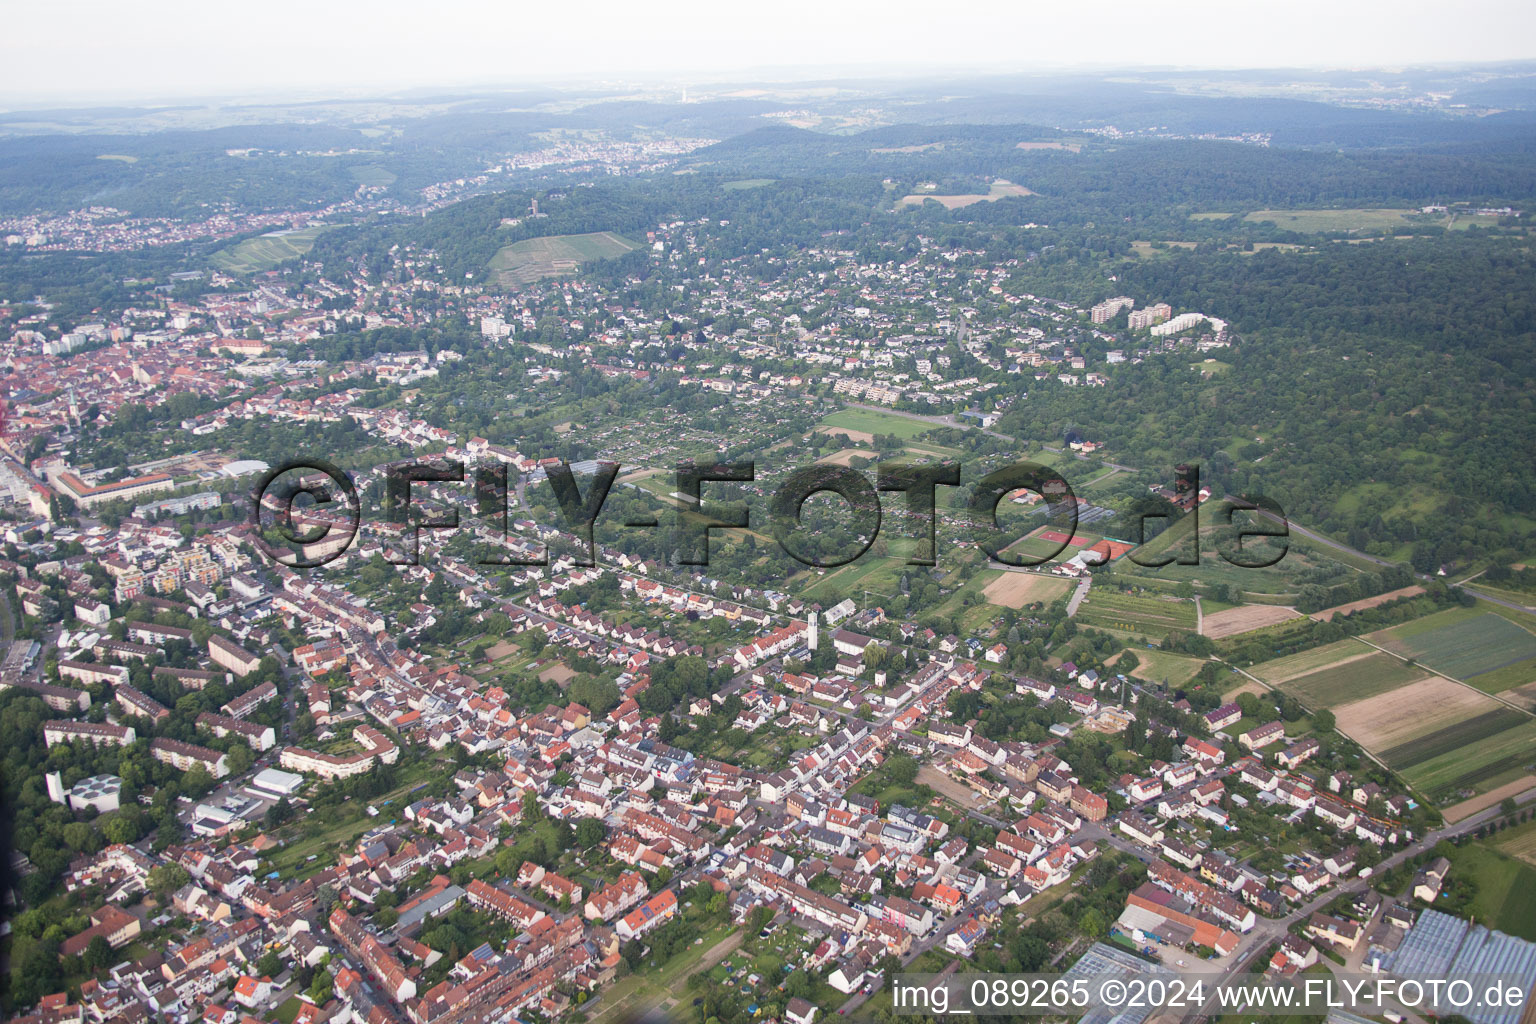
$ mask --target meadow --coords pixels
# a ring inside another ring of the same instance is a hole
[[[1126,674],[1148,682],[1165,683],[1171,687],[1181,686],[1193,679],[1205,663],[1202,659],[1146,648],[1128,648],[1130,652],[1135,654],[1139,662],[1135,669]],[[1120,655],[1109,666],[1121,672]]]
[[[1468,911],[1478,922],[1505,933],[1536,942],[1536,869],[1496,848],[1497,844],[1475,842],[1453,849],[1450,855],[1453,879],[1458,872],[1476,880],[1477,894]],[[1512,835],[1518,830],[1511,830],[1504,835]]]
[[[1262,210],[1249,213],[1242,219],[1256,223],[1269,222],[1283,228],[1306,233],[1319,233],[1390,230],[1409,225],[1408,216],[1418,212],[1405,209],[1361,208],[1347,209]]]
[[[308,253],[320,233],[326,230],[327,226],[315,226],[297,230],[267,234],[247,239],[213,254],[211,259],[215,266],[227,272],[242,275],[258,273],[271,269],[288,260],[300,257]]]
[[[1269,683],[1279,683],[1330,667],[1351,658],[1362,658],[1373,653],[1369,646],[1353,638],[1349,638],[1255,665],[1249,670],[1253,675]]]

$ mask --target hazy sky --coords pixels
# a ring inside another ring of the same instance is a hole
[[[1527,0],[1385,0],[1108,0],[843,3],[836,0],[783,0],[749,4],[734,0],[438,0],[269,0],[251,5],[182,0],[1,0],[0,104],[136,101],[144,98],[328,93],[645,75],[677,81],[726,79],[769,68],[798,68],[802,75],[957,69],[1015,71],[1071,66],[1342,67],[1536,58],[1536,5]]]

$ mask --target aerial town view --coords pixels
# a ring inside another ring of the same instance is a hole
[[[8,12],[0,79],[0,1018],[33,1024],[665,1024],[868,1024],[1000,1015],[1105,1024],[1536,1022],[1536,10],[1492,0],[1446,9],[1305,1],[1282,14],[1182,0],[1114,22],[1081,9],[1011,9],[745,12],[721,20],[688,2],[654,18],[600,3],[561,12],[278,4],[264,19],[149,0],[141,10]]]

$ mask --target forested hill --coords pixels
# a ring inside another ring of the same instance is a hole
[[[1027,266],[1010,284],[1017,289],[1043,288],[1088,302],[1110,286],[1147,302],[1157,300],[1227,318],[1241,339],[1234,351],[1220,354],[1221,372],[1202,377],[1198,361],[1183,353],[1150,358],[1101,390],[1040,385],[1004,420],[1003,429],[1027,437],[1053,436],[1067,425],[1090,423],[1096,436],[1138,459],[1201,460],[1223,487],[1276,497],[1298,520],[1379,555],[1407,550],[1421,572],[1451,560],[1518,555],[1536,546],[1536,471],[1522,454],[1536,449],[1536,287],[1536,259],[1522,240],[1448,235],[1435,238],[1324,245],[1307,252],[1183,252],[1115,265],[1118,281],[1106,286],[1102,264],[1068,253]]]
[[[1445,142],[1419,148],[1317,149],[1251,145],[1221,140],[1139,139],[1109,140],[1022,123],[996,126],[910,125],[851,135],[830,135],[784,127],[764,128],[691,153],[683,163],[704,172],[737,177],[809,177],[871,175],[903,182],[1003,176],[1041,195],[1027,207],[1057,219],[1065,208],[1126,217],[1173,204],[1199,209],[1351,203],[1422,202],[1501,197],[1508,201],[1536,198],[1536,124],[1522,114],[1480,141]],[[1020,148],[1019,142],[1052,142],[1077,148]]]

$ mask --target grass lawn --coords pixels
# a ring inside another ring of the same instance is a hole
[[[872,434],[894,435],[905,441],[936,428],[934,424],[888,413],[858,408],[847,408],[830,415],[819,422],[821,426],[840,428]]]
[[[1536,942],[1536,869],[1481,842],[1474,842],[1456,849],[1450,856],[1453,874],[1462,873],[1475,879],[1479,890],[1470,910],[1477,921],[1495,929]]]
[[[1171,686],[1181,686],[1194,678],[1204,664],[1202,659],[1145,648],[1127,648],[1136,654],[1140,664],[1129,675],[1150,682],[1166,682]]]
[[[701,966],[704,956],[732,933],[733,926],[723,923],[702,936],[703,941],[691,945],[664,964],[653,970],[643,965],[640,972],[626,976],[604,991],[599,1007],[589,1018],[591,1024],[638,1019],[667,1000],[674,998],[681,999],[685,980]]]

